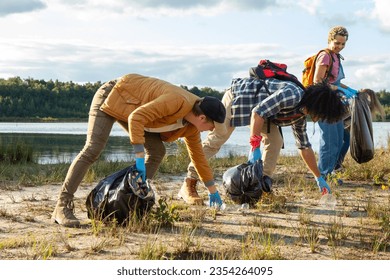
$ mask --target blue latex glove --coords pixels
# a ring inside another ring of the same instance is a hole
[[[135,161],[136,168],[139,174],[138,175],[136,179],[138,180],[139,176],[140,177],[142,178],[142,182],[145,182],[146,180],[146,170],[145,161],[144,157],[140,158],[136,158]]]
[[[358,94],[358,91],[349,87],[346,89],[351,93],[349,94],[353,97],[350,98],[356,98]]]
[[[209,206],[212,207],[216,207],[220,208],[221,207],[223,203],[218,191],[216,192],[211,194],[210,192],[209,197]]]
[[[317,186],[319,187],[320,191],[323,195],[329,193],[327,194],[331,194],[331,190],[329,186],[326,182],[324,178],[322,176],[317,178],[316,177]]]
[[[261,159],[261,152],[259,147],[258,147],[253,150],[251,149],[248,157],[248,161],[252,164],[254,164],[257,160]]]
[[[338,90],[342,91],[344,95],[348,98],[355,98],[357,95],[357,91],[353,89],[349,88],[343,88],[340,86],[338,86]]]

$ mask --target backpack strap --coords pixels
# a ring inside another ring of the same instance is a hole
[[[249,71],[251,77],[258,79],[262,81],[262,85],[256,90],[255,95],[258,95],[261,89],[264,88],[268,95],[271,95],[271,93],[268,88],[265,81],[264,73],[260,70],[258,66],[256,67],[251,67]],[[269,118],[266,119],[267,123],[267,133],[270,133],[270,126],[271,122]],[[260,78],[261,77],[263,78]]]
[[[324,51],[325,52],[329,55],[331,61],[327,68],[324,79],[327,83],[330,77],[333,66],[334,60],[332,53],[334,53],[330,50],[326,48],[327,49],[320,50],[317,55],[315,59],[314,65],[315,63],[316,65],[317,59],[320,53]]]
[[[277,126],[280,133],[283,141],[282,148],[283,150],[284,148],[284,139],[283,135],[282,128],[281,126],[275,125]],[[271,119],[269,118],[267,118],[267,133],[271,133],[270,132]]]

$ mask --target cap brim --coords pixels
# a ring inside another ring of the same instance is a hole
[[[219,135],[224,135],[228,132],[227,131],[225,124],[223,123],[215,122],[214,120],[214,132]]]

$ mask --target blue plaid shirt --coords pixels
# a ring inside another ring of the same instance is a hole
[[[296,107],[304,94],[304,90],[292,82],[269,78],[264,81],[269,90],[270,94],[265,89],[263,81],[258,79],[249,77],[250,78],[238,78],[232,80],[231,89],[233,97],[232,106],[232,113],[231,126],[235,127],[240,126],[245,126],[250,124],[250,118],[252,110],[266,120],[268,119],[278,126],[292,126],[294,136],[297,147],[302,149],[311,147],[308,137],[306,127],[306,116]]]

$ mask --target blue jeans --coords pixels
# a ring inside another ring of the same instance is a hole
[[[344,129],[343,143],[338,159],[336,163],[335,169],[341,168],[342,166],[342,164],[349,149],[350,145],[350,134],[349,129]]]
[[[340,154],[343,143],[344,132],[344,128],[343,121],[338,121],[340,122],[330,124],[326,122],[318,122],[320,130],[320,143],[319,156],[318,167],[320,172],[322,176],[326,177],[327,175],[331,174],[335,167]]]

